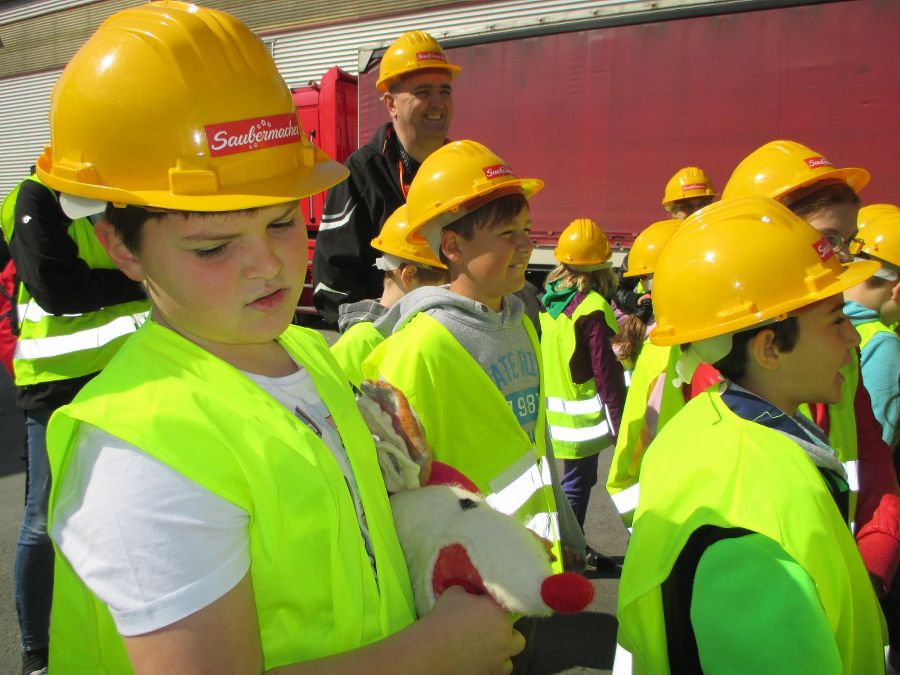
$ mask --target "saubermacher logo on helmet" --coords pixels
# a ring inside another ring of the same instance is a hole
[[[282,114],[205,126],[205,132],[210,150],[210,157],[221,156],[281,145],[293,143],[301,140],[302,134],[295,113]]]
[[[493,166],[484,167],[483,172],[488,179],[492,179],[504,176],[510,176],[515,177],[515,174],[509,165],[491,165]]]
[[[417,52],[416,57],[417,61],[438,60],[436,61],[447,62],[446,56],[442,53],[433,51],[426,51],[422,52]]]
[[[682,191],[697,190],[703,190],[707,187],[705,183],[691,183],[682,185]]]
[[[816,156],[814,157],[809,157],[804,160],[811,169],[822,167],[833,167],[833,164],[825,158],[820,156]]]
[[[830,258],[834,255],[834,250],[828,241],[826,237],[822,237],[813,244],[814,249],[822,261],[828,260]]]

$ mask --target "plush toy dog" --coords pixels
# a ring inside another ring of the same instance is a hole
[[[412,581],[417,612],[422,616],[432,608],[438,596],[450,586],[461,585],[470,593],[487,594],[511,613],[529,616],[546,616],[554,612],[579,612],[593,600],[594,591],[589,581],[577,573],[552,574],[549,545],[515,519],[492,509],[469,479],[451,467],[432,461],[421,427],[402,392],[385,382],[364,381],[359,407],[375,437],[380,463],[391,498],[396,527]]]

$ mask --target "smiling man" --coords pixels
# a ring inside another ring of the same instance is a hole
[[[451,81],[462,69],[448,62],[443,50],[433,36],[421,31],[410,31],[399,37],[388,49],[383,57],[376,86],[390,116],[390,122],[379,128],[368,144],[351,155],[346,162],[351,174],[348,180],[330,190],[326,202],[313,258],[314,304],[327,322],[336,325],[339,305],[379,296],[382,290],[382,272],[374,267],[376,255],[369,242],[376,236],[387,217],[406,200],[406,193],[422,161],[445,143],[453,112]]]

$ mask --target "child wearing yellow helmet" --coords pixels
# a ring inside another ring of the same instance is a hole
[[[858,243],[853,252],[857,258],[876,260],[881,268],[870,278],[845,292],[845,311],[861,337],[861,376],[872,401],[872,409],[883,430],[884,443],[891,444],[897,430],[900,411],[894,400],[900,392],[896,373],[900,372],[900,338],[890,326],[900,320],[898,301],[900,294],[900,209],[893,205],[875,204],[860,209]]]
[[[401,298],[411,291],[424,286],[437,286],[450,282],[446,265],[438,259],[424,240],[407,237],[408,225],[406,206],[402,205],[386,220],[378,236],[372,240],[371,246],[382,254],[375,262],[375,266],[384,273],[384,286],[382,296],[375,300],[364,300],[340,305],[338,309],[338,327],[342,335],[331,347],[332,353],[354,386],[358,387],[362,381],[362,363],[369,353],[391,333],[399,314],[390,310]]]
[[[469,672],[500,669],[525,643],[502,610],[491,601],[458,591],[443,594],[431,614],[416,623],[411,588],[372,438],[346,381],[320,334],[290,325],[307,267],[307,240],[298,200],[341,181],[348,172],[309,143],[299,126],[291,95],[263,42],[229,14],[169,0],[123,10],[109,17],[65,69],[54,91],[50,117],[51,144],[37,163],[38,175],[77,209],[105,211],[96,233],[111,258],[128,277],[142,283],[152,303],[151,317],[72,403],[56,412],[48,429],[48,450],[52,472],[49,528],[57,546],[49,668],[60,675],[90,672],[264,672],[282,668],[334,672],[398,671]]]
[[[587,218],[578,218],[571,222],[560,235],[554,254],[559,264],[548,274],[543,302],[547,312],[541,313],[541,347],[545,370],[548,426],[555,456],[563,460],[562,487],[583,529],[591,488],[597,483],[597,469],[600,452],[612,448],[618,435],[625,394],[623,368],[613,351],[611,341],[619,329],[610,301],[618,282],[611,261],[612,252],[605,234],[596,222]],[[587,548],[586,563],[597,568],[612,569],[613,563],[592,548]]]
[[[681,345],[684,373],[699,360],[713,363],[727,379],[688,402],[649,445],[641,466],[641,492],[619,588],[619,643],[634,656],[634,672],[881,672],[883,668],[883,620],[872,586],[848,525],[848,475],[823,433],[797,410],[807,400],[837,401],[841,397],[842,370],[859,340],[843,313],[841,293],[872,274],[877,265],[864,261],[842,266],[826,239],[781,205],[761,196],[716,203],[689,217],[663,249],[654,274],[654,297],[657,325],[650,337],[656,345]]]
[[[630,527],[640,491],[639,483],[641,459],[650,442],[674,414],[683,407],[685,401],[681,387],[671,386],[676,374],[674,370],[677,354],[671,347],[653,345],[647,337],[639,346],[639,350],[618,341],[618,336],[613,341],[613,348],[629,349],[627,356],[635,360],[606,486],[625,527]],[[637,278],[648,292],[652,292],[654,274],[659,256],[667,243],[677,231],[682,221],[672,219],[653,223],[639,234],[630,251],[631,264],[624,273],[627,277]],[[635,334],[632,339],[642,339],[655,324],[651,316],[646,323],[636,315],[625,316],[621,323],[621,332],[629,331]]]

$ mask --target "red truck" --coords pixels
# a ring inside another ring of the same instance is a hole
[[[482,140],[522,174],[544,178],[547,187],[532,202],[536,249],[531,261],[536,271],[553,266],[552,250],[559,233],[575,216],[596,219],[623,253],[643,227],[666,216],[660,204],[665,183],[681,166],[702,166],[720,190],[739,161],[756,147],[776,138],[794,139],[824,153],[834,164],[869,168],[874,178],[861,194],[865,202],[897,202],[900,182],[900,45],[895,34],[900,22],[900,3],[895,0],[846,0],[834,2],[720,2],[683,9],[648,10],[591,21],[440,39],[451,61],[464,69],[454,83],[453,138]],[[368,138],[388,117],[374,86],[381,49],[374,50],[358,78],[358,135],[349,145],[332,148],[324,143],[331,130],[304,122],[305,129],[317,128],[317,142],[339,160]],[[330,124],[357,126],[356,108],[351,103],[352,76],[341,75],[347,96]]]

